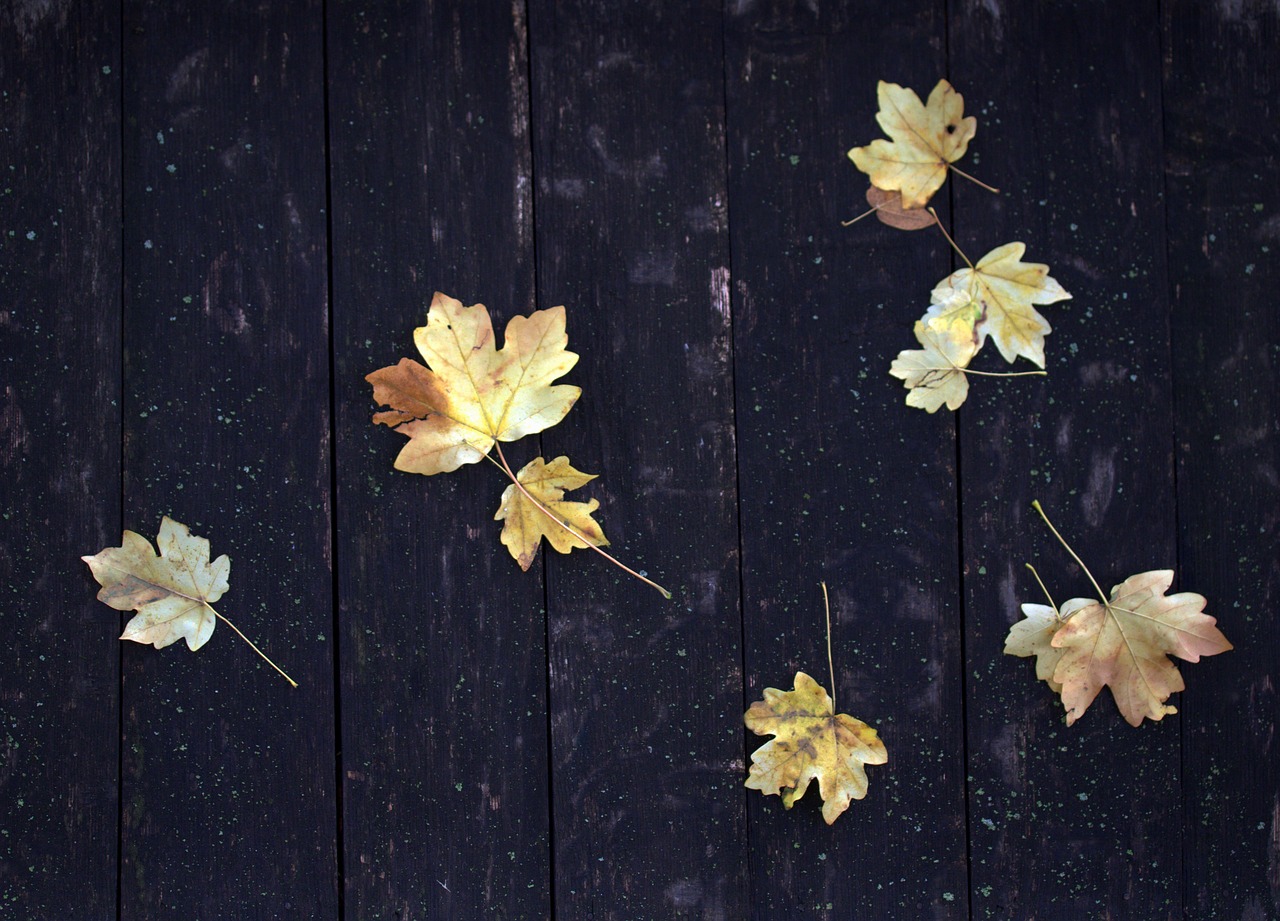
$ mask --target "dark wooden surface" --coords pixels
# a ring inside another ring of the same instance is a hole
[[[354,2],[171,4],[13,0],[0,7],[0,470],[0,919],[842,918],[1256,920],[1280,918],[1280,775],[1276,755],[1280,583],[1276,289],[1280,284],[1280,13],[1269,3],[752,2]],[[586,488],[617,554],[673,590],[671,602],[580,550],[521,571],[497,542],[502,477],[487,463],[426,479],[391,469],[402,436],[372,426],[368,372],[407,356],[434,290],[488,306],[500,330],[512,316],[564,303],[582,398],[561,425],[506,450],[513,464],[562,453],[599,478]],[[952,79],[980,124],[964,165],[1002,194],[952,179],[934,202],[970,258],[1018,239],[1074,296],[1048,307],[1047,379],[977,380],[959,414],[914,411],[887,370],[937,282],[960,264],[938,234],[838,223],[860,210],[865,181],[844,152],[875,137],[875,81],[886,78],[926,92],[941,75]],[[1186,667],[1178,715],[1132,729],[1105,693],[1074,727],[1028,662],[1000,654],[1019,602],[1041,600],[1024,562],[1035,562],[1058,600],[1089,593],[1087,581],[1028,507],[1040,499],[1105,586],[1143,569],[1176,568],[1175,589],[1202,592],[1236,650]],[[827,685],[820,580],[832,587],[837,706],[879,728],[890,762],[870,769],[870,795],[828,828],[814,789],[791,810],[742,787],[755,738],[740,725],[746,704],[804,670]],[[79,557],[118,543],[122,526],[154,536],[164,513],[186,523],[234,560],[223,612],[301,682],[294,691],[223,626],[200,653],[126,645]]]

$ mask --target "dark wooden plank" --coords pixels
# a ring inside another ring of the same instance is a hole
[[[729,105],[735,332],[742,501],[744,600],[748,699],[759,699],[765,687],[790,688],[797,669],[829,686],[820,580],[830,584],[837,707],[877,727],[889,751],[888,765],[869,768],[870,793],[828,828],[821,818],[816,787],[788,813],[777,797],[750,796],[754,918],[966,917],[964,790],[954,419],[906,407],[902,385],[887,372],[898,351],[914,347],[912,325],[928,303],[929,282],[948,273],[946,241],[936,232],[903,233],[869,220],[844,229],[839,222],[863,210],[868,179],[849,162],[846,151],[883,135],[875,123],[877,80],[884,79],[929,91],[939,75],[944,44],[943,4],[925,1],[868,9],[784,3],[740,4],[730,17]],[[748,751],[765,740],[748,734]]]
[[[1027,243],[1026,260],[1044,263],[1075,299],[1041,308],[1053,329],[1045,344],[1049,377],[980,382],[960,414],[973,906],[974,918],[1076,919],[1136,911],[1148,919],[1181,918],[1179,729],[1176,717],[1135,729],[1123,722],[1107,690],[1072,728],[1064,727],[1062,706],[1026,660],[1002,655],[1004,639],[1023,602],[1045,602],[1023,563],[1034,562],[1058,602],[1092,595],[1091,585],[1029,507],[1038,498],[1106,589],[1134,573],[1176,567],[1168,320],[1161,192],[1159,49],[1156,4],[1056,3],[989,5],[971,1],[954,7],[950,36],[950,76],[980,120],[981,154],[967,165],[1004,192],[998,197],[958,179],[953,186],[956,237],[971,259],[1013,239]],[[984,353],[974,367],[1003,371],[1019,369]]]
[[[530,918],[550,916],[550,896],[544,588],[538,570],[522,573],[499,541],[500,525],[492,521],[504,488],[502,475],[486,462],[428,479],[392,469],[404,437],[370,423],[373,405],[365,374],[416,353],[411,330],[424,324],[434,289],[489,308],[499,335],[509,318],[532,310],[534,281],[526,39],[522,5],[423,2],[392,4],[343,2],[332,6],[329,25],[339,494],[339,530],[346,905],[348,918]]]
[[[567,305],[570,346],[583,357],[571,377],[585,392],[565,421],[542,435],[546,457],[567,454],[579,468],[601,475],[585,492],[602,500],[599,518],[618,555],[672,589],[672,601],[584,551],[548,559],[556,906],[559,918],[744,917],[748,909],[740,734],[741,708],[736,507],[720,3],[530,3],[539,302]]]
[[[182,521],[232,558],[231,587],[218,608],[294,676],[301,686],[295,691],[225,626],[194,656],[182,644],[162,651],[130,645],[125,651],[122,918],[337,917],[332,578],[329,561],[330,491],[322,20],[319,0],[285,6],[126,3],[125,42],[125,525],[153,538],[164,513]]]
[[[0,11],[0,375],[0,597],[4,598],[0,634],[0,915],[16,918],[115,918],[116,903],[118,797],[119,619],[95,600],[96,585],[78,558],[119,539],[120,373],[120,44],[118,4],[93,3],[6,4]]]
[[[1273,751],[1280,704],[1276,693],[1280,575],[1276,552],[1280,483],[1277,478],[1280,423],[1276,362],[1280,344],[1274,292],[1280,284],[1280,194],[1275,181],[1280,162],[1280,12],[1264,4],[1216,5],[1174,2],[1164,9],[1166,186],[1173,320],[1181,585],[1205,595],[1235,651],[1184,669],[1188,689],[1183,695],[1186,917],[1200,921],[1280,917],[1280,766]]]

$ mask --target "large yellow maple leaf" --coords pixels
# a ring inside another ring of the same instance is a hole
[[[1109,687],[1125,720],[1136,727],[1144,718],[1157,721],[1178,711],[1164,702],[1186,686],[1170,655],[1192,662],[1233,648],[1211,617],[1202,613],[1207,599],[1196,593],[1165,594],[1175,574],[1169,570],[1142,572],[1113,587],[1108,601],[1077,598],[1065,602],[1059,613],[1040,605],[1023,605],[1027,618],[1011,627],[1005,651],[1016,656],[1037,656],[1037,675],[1061,694],[1068,726],[1081,717],[1104,686]]]
[[[495,335],[488,312],[482,303],[466,308],[458,300],[437,292],[429,309],[427,325],[414,330],[414,341],[429,367],[407,358],[367,375],[366,380],[373,384],[375,401],[391,408],[372,417],[375,423],[386,424],[410,439],[396,458],[395,469],[428,475],[455,470],[461,465],[480,461],[498,441],[511,442],[559,423],[582,393],[577,386],[552,384],[575,366],[579,356],[567,350],[564,307],[536,311],[527,317],[514,317],[507,325],[503,349],[495,349]]]
[[[768,795],[780,795],[787,810],[804,795],[812,779],[818,779],[824,820],[830,825],[847,809],[852,799],[865,798],[869,786],[864,764],[886,764],[887,752],[875,729],[848,715],[835,713],[833,702],[825,689],[804,672],[796,672],[793,692],[766,687],[763,700],[754,702],[744,716],[745,725],[757,734],[776,736],[754,752],[746,786]]]
[[[960,269],[939,283],[933,294],[936,303],[948,298],[950,289],[967,292],[972,301],[979,305],[981,312],[976,328],[980,348],[989,334],[1005,360],[1011,363],[1021,354],[1041,368],[1045,367],[1044,338],[1052,329],[1032,305],[1045,305],[1072,297],[1058,282],[1048,275],[1048,265],[1020,262],[1026,244],[1014,242],[996,248],[987,254],[973,267]]]
[[[517,482],[505,488],[495,520],[505,521],[500,539],[524,571],[529,569],[541,540],[544,536],[552,547],[560,553],[568,553],[573,549],[609,545],[601,527],[591,516],[600,504],[594,497],[587,503],[563,500],[565,491],[579,488],[597,477],[574,469],[566,456],[560,456],[547,463],[539,456],[517,472]]]
[[[229,587],[230,558],[224,554],[211,562],[209,540],[193,536],[187,527],[165,516],[156,539],[159,556],[146,538],[136,532],[124,530],[121,547],[109,547],[95,555],[82,557],[102,587],[97,598],[118,611],[136,610],[120,638],[162,648],[184,638],[192,651],[199,650],[214,633],[216,614],[211,606]]]
[[[947,80],[940,80],[923,105],[914,90],[880,80],[877,89],[879,108],[876,120],[892,141],[879,139],[864,147],[855,147],[847,153],[858,169],[866,173],[878,189],[899,191],[903,209],[922,208],[944,182],[949,165],[965,155],[969,141],[976,135],[976,117],[963,117],[963,98]]]

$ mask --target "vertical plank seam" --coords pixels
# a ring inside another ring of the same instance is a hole
[[[966,914],[971,920],[974,916],[974,894],[971,813],[969,724],[967,703],[968,699],[968,652],[967,648],[968,600],[966,587],[962,431],[958,415],[953,412],[951,421],[955,470],[954,496],[956,519],[956,563],[959,617],[957,630],[959,645],[958,653],[960,673],[961,762],[965,768],[961,780],[963,793],[964,861],[966,884]],[[942,0],[944,75],[951,81],[951,0]],[[955,180],[947,183],[948,219],[952,239],[956,236]],[[957,269],[955,250],[948,248],[948,268],[953,272]]]
[[[1174,569],[1180,581],[1182,570],[1182,533],[1178,476],[1178,441],[1179,431],[1178,388],[1176,378],[1175,348],[1174,299],[1170,269],[1170,229],[1168,184],[1167,127],[1165,97],[1165,59],[1169,49],[1165,28],[1165,6],[1163,0],[1155,0],[1155,13],[1158,25],[1156,36],[1160,74],[1157,88],[1160,123],[1160,189],[1164,258],[1162,286],[1167,298],[1167,349],[1169,373],[1170,451],[1173,498],[1174,537],[1173,546]],[[1188,919],[1191,900],[1187,845],[1187,825],[1190,812],[1186,782],[1186,715],[1178,721],[1178,770],[1181,816],[1178,847],[1179,855],[1181,918]]]
[[[729,365],[731,429],[734,465],[734,502],[737,537],[737,563],[739,638],[740,707],[744,713],[748,707],[749,693],[747,675],[746,593],[743,573],[744,545],[740,455],[738,451],[735,310],[732,221],[731,216],[731,154],[729,138],[730,121],[728,35],[728,3],[721,1],[721,27],[723,150],[724,198],[729,339]],[[752,868],[751,826],[748,791],[744,784],[739,790],[746,862],[746,893],[748,910],[755,906],[754,875]],[[742,758],[739,772],[745,770],[750,757],[751,741],[740,728]]]
[[[120,206],[119,221],[120,244],[117,250],[119,273],[119,308],[118,319],[119,357],[118,427],[118,513],[117,522],[123,530],[125,452],[123,419],[126,383],[124,354],[125,332],[124,312],[126,293],[126,278],[124,270],[123,240],[126,223],[126,204],[123,155],[125,144],[126,119],[124,114],[125,98],[125,23],[124,0],[117,2],[117,40],[118,102],[117,162],[119,166],[117,185]],[[122,918],[123,903],[124,757],[124,644],[117,641],[117,773],[116,780],[117,810],[115,915],[118,921]]]
[[[331,611],[334,743],[335,842],[334,853],[338,917],[340,921],[345,918],[346,867],[344,829],[343,741],[340,606],[338,517],[338,482],[336,458],[337,433],[336,418],[336,352],[334,315],[333,188],[331,133],[329,34],[329,1],[321,0],[321,44],[325,190],[326,316],[329,384],[328,388],[329,474],[329,527],[331,582]]]
[[[550,604],[548,558],[550,549],[548,545],[541,554],[542,611],[544,654],[543,689],[544,697],[544,721],[546,737],[546,762],[545,766],[547,830],[547,901],[548,917],[554,921],[557,913],[557,888],[554,783],[554,748],[551,674],[552,658],[550,627]],[[533,89],[535,74],[533,59],[535,53],[532,24],[532,10],[529,0],[515,0],[524,6],[524,38],[526,53],[525,67],[528,122],[527,127],[529,166],[529,218],[533,273],[533,305],[536,309],[541,302],[541,269],[538,257],[538,223],[537,219],[539,191],[537,179],[536,136],[538,121],[536,115],[537,97]],[[538,434],[539,455],[544,457],[543,436]]]

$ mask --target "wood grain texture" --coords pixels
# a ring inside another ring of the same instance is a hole
[[[119,673],[119,617],[94,599],[97,586],[79,558],[119,539],[120,351],[120,62],[118,12],[111,3],[5,5],[0,14],[0,355],[0,650],[0,917],[114,919],[116,906]]]
[[[498,540],[501,525],[493,521],[506,480],[489,462],[428,478],[392,469],[404,436],[373,425],[369,372],[416,354],[411,331],[424,323],[434,290],[487,306],[500,336],[508,320],[535,307],[528,69],[523,3],[470,6],[427,2],[390,5],[346,2],[331,7],[330,41],[336,388],[339,408],[339,535],[346,903],[348,918],[533,918],[549,916],[551,902],[544,591],[539,569],[523,573]],[[577,345],[571,313],[569,348]]]
[[[720,3],[530,3],[539,301],[567,305],[570,342],[583,356],[571,377],[585,392],[565,421],[542,435],[546,457],[564,453],[581,469],[601,474],[588,491],[603,502],[598,517],[618,556],[670,588],[672,601],[585,552],[547,560],[556,908],[558,918],[745,917],[747,905],[741,718],[737,537]]]
[[[1176,391],[1180,583],[1204,596],[1235,651],[1184,669],[1188,689],[1182,696],[1187,919],[1260,919],[1280,916],[1280,773],[1274,742],[1280,711],[1275,685],[1280,568],[1276,550],[1280,508],[1277,447],[1280,419],[1276,385],[1280,338],[1274,292],[1280,284],[1280,196],[1275,181],[1280,159],[1280,12],[1266,4],[1206,5],[1180,2],[1166,5],[1163,26],[1167,215]]]
[[[336,918],[337,896],[330,491],[322,25],[319,1],[271,8],[249,3],[181,7],[128,2],[124,11],[125,43],[125,525],[154,538],[163,513],[183,522],[232,558],[231,587],[218,608],[300,682],[295,691],[224,625],[197,655],[179,645],[162,651],[130,645],[125,651],[122,918]]]
[[[1012,239],[1027,243],[1026,261],[1045,263],[1074,299],[1041,308],[1053,329],[1046,342],[1048,377],[981,382],[960,413],[962,510],[965,573],[973,918],[1081,919],[1135,904],[1151,920],[1181,918],[1181,749],[1176,717],[1135,730],[1123,721],[1105,689],[1076,725],[1066,728],[1060,703],[1025,660],[1002,655],[1004,639],[1023,602],[1045,603],[1024,562],[1035,564],[1057,601],[1092,595],[1090,584],[1029,506],[1037,498],[1106,589],[1137,572],[1176,567],[1176,546],[1168,314],[1161,186],[1159,51],[1155,4],[1057,3],[986,5],[974,2],[955,7],[951,27],[951,78],[979,119],[980,152],[970,169],[1003,191],[998,197],[960,180],[952,185],[957,240],[972,259]],[[1002,63],[1009,53],[1035,57],[1015,74]],[[974,367],[1003,371],[1005,364],[983,354]]]
[[[904,234],[870,219],[844,229],[839,223],[864,210],[868,179],[851,164],[846,151],[882,135],[875,121],[877,80],[886,79],[928,91],[936,80],[945,42],[942,3],[893,4],[861,15],[850,7],[782,3],[742,4],[729,16],[728,81],[738,427],[740,457],[747,698],[759,700],[765,687],[789,688],[798,669],[828,685],[820,580],[830,584],[837,707],[877,728],[888,748],[889,764],[869,769],[870,793],[828,828],[821,819],[816,788],[787,812],[778,798],[750,794],[753,918],[966,918],[964,787],[954,426],[951,414],[930,415],[904,405],[904,389],[887,372],[898,351],[915,347],[911,326],[928,305],[929,283],[949,271],[946,242],[935,230]],[[747,734],[748,752],[764,741]]]

